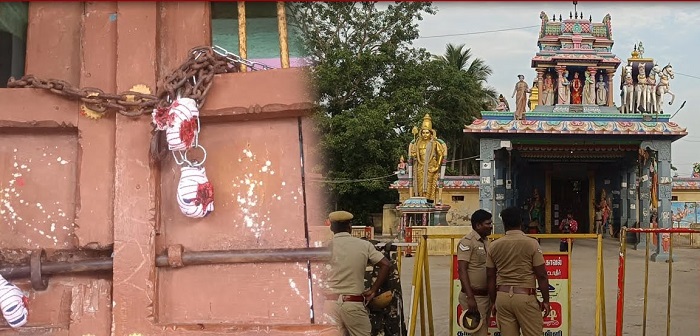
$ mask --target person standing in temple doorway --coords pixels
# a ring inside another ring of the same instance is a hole
[[[564,234],[570,234],[578,232],[578,225],[577,220],[573,219],[573,215],[571,210],[567,210],[567,217],[560,222],[559,228],[560,232]],[[567,252],[569,248],[567,239],[561,239],[560,244],[560,252]],[[571,244],[570,249],[573,250],[573,239],[571,239]]]

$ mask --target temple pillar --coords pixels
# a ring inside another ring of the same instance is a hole
[[[499,191],[503,195],[501,186],[496,187],[496,179],[502,179],[502,175],[498,174],[505,167],[497,167],[496,155],[496,151],[504,147],[509,148],[511,147],[510,141],[498,139],[491,139],[488,138],[480,140],[480,181],[479,192],[480,208],[487,210],[493,215],[493,221],[494,233],[505,233],[502,221],[499,215],[503,208],[504,202],[502,195],[500,202],[495,199]]]
[[[495,156],[494,167],[495,178],[494,193],[495,197],[494,198],[495,206],[492,214],[496,217],[499,215],[502,210],[506,208],[506,194],[505,183],[507,172],[507,160],[504,160],[503,157],[502,152],[497,152]]]
[[[639,199],[637,185],[637,166],[632,166],[627,169],[626,175],[627,189],[627,197],[626,197],[628,206],[627,207],[628,216],[627,227],[633,227],[637,223],[639,219],[638,212],[639,207],[638,201]]]
[[[537,70],[536,68],[537,76],[538,97],[538,105],[543,105],[543,77],[545,69],[538,68]]]
[[[614,106],[613,95],[613,83],[615,74],[615,70],[613,69],[608,69],[607,72],[608,81],[607,84],[608,91],[607,92],[608,97],[607,98],[607,105],[610,107]]]
[[[629,194],[628,190],[629,186],[628,177],[628,171],[626,167],[625,167],[620,170],[620,188],[619,207],[620,223],[620,227],[627,226],[625,227],[630,227],[634,224],[628,222],[629,212],[630,212],[629,205]]]
[[[587,174],[589,182],[589,196],[592,201],[592,203],[597,204],[596,200],[597,198],[597,193],[595,175],[595,171],[589,170]],[[596,233],[596,226],[595,215],[596,211],[595,207],[589,207],[588,219],[590,224],[588,233]],[[601,231],[604,237],[603,228],[601,225]]]
[[[671,207],[672,187],[671,164],[671,141],[667,140],[654,140],[642,142],[642,149],[648,148],[657,152],[657,158],[658,190],[658,228],[671,228]],[[656,238],[656,250],[651,257],[651,261],[669,261],[669,253],[670,234],[665,233],[663,234],[658,234]]]
[[[562,96],[559,94],[563,89],[564,91],[564,88],[561,84],[561,77],[562,79],[564,75],[565,67],[563,66],[557,66],[556,69],[558,75],[557,80],[557,95],[556,100],[557,104],[563,104],[568,103],[559,98]]]
[[[515,173],[512,168],[512,150],[508,150],[506,154],[507,156],[507,160],[505,172],[504,177],[504,183],[503,188],[505,195],[505,207],[509,207],[514,206],[518,203],[515,202],[515,195],[513,189],[513,182]]]
[[[638,195],[639,199],[637,213],[639,217],[638,221],[640,228],[650,228],[651,212],[650,206],[651,196],[651,176],[650,178],[651,157],[644,162],[640,157],[641,172],[641,176],[639,176],[639,180],[638,189],[639,187]],[[646,234],[640,234],[638,243],[642,248],[646,248],[646,244],[651,243],[646,241]],[[642,150],[646,150],[646,146],[642,146]]]
[[[545,217],[544,228],[544,233],[548,234],[552,233],[553,214],[552,211],[552,170],[548,169],[545,172],[545,179],[544,202],[544,212]],[[560,211],[560,218],[566,215],[562,213],[567,210],[560,207],[559,213]],[[542,230],[541,224],[538,230]]]

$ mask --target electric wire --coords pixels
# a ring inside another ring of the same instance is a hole
[[[673,72],[677,75],[679,75],[695,79],[700,79],[700,76],[689,75],[687,74],[677,72]]]
[[[481,34],[492,33],[508,31],[521,30],[542,27],[539,25],[534,25],[530,26],[518,27],[499,29],[493,30],[480,31],[463,33],[443,34],[441,35],[419,36],[418,39],[440,38],[445,37],[462,36],[473,35],[477,35]]]
[[[347,183],[366,182],[385,179],[394,176],[398,175],[398,172],[383,176],[369,178],[359,179],[337,179],[333,180],[315,179],[309,179],[309,181],[319,183],[330,183],[328,184],[337,183]],[[477,154],[476,156],[446,161],[446,163],[455,162],[474,159],[480,157]]]
[[[361,179],[340,179],[332,180],[314,179],[310,179],[310,181],[320,183],[346,183],[365,182],[384,179],[397,175],[398,175],[398,172],[395,172],[395,173],[388,175],[377,177]]]

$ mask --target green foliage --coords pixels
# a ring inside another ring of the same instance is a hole
[[[454,71],[445,73],[450,77],[443,79],[443,89],[437,92],[441,93],[431,101],[437,111],[443,111],[450,118],[444,123],[439,123],[444,128],[446,141],[450,146],[451,161],[450,166],[459,175],[479,174],[479,169],[476,160],[462,160],[466,158],[478,155],[478,142],[474,139],[463,134],[463,127],[480,117],[480,111],[493,109],[497,95],[494,89],[485,85],[488,78],[492,73],[491,68],[481,59],[473,57],[470,49],[466,49],[464,44],[457,46],[447,43],[444,55],[433,57]]]
[[[406,155],[413,125],[418,125],[424,114],[430,113],[439,137],[447,142],[449,159],[460,158],[465,153],[473,153],[477,148],[463,135],[463,127],[479,116],[479,112],[495,99],[495,93],[484,87],[484,83],[491,70],[479,59],[472,59],[469,49],[464,50],[463,46],[453,47],[457,60],[437,58],[410,44],[419,36],[418,23],[425,14],[434,14],[437,10],[428,2],[397,2],[392,4],[369,2],[356,3],[340,2],[298,2],[289,4],[290,22],[298,32],[311,62],[320,108],[316,117],[322,136],[321,147],[325,154],[324,174],[328,180],[361,180],[350,183],[328,183],[328,187],[335,196],[335,208],[348,210],[354,213],[359,223],[368,224],[370,212],[380,212],[383,204],[398,201],[397,193],[387,188],[396,176],[374,179],[394,173],[400,155]],[[452,165],[452,172],[461,167]],[[457,154],[451,152],[457,147]]]

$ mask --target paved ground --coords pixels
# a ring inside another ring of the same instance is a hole
[[[675,248],[672,278],[671,335],[696,335],[700,330],[700,270],[700,249]],[[594,335],[595,310],[596,242],[592,240],[576,240],[572,258],[572,336],[589,336]],[[643,290],[644,286],[644,259],[645,251],[641,248],[636,251],[628,248],[625,297],[624,335],[642,335]],[[647,335],[666,335],[666,325],[668,264],[650,262],[647,323]],[[449,335],[449,276],[450,258],[446,256],[432,256],[430,260],[431,289],[432,289],[435,335]],[[607,335],[615,335],[615,326],[619,245],[616,239],[604,239],[605,276]],[[404,259],[401,275],[406,313],[408,317],[411,298],[411,281],[414,258]],[[558,251],[558,241],[550,240],[542,240],[543,251]],[[417,325],[416,335],[420,335],[420,329]]]

